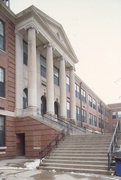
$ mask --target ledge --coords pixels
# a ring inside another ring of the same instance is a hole
[[[8,148],[5,146],[1,147],[0,146],[0,150],[6,150]]]

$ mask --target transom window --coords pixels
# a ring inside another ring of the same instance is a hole
[[[1,19],[0,21],[0,49],[5,50],[5,25],[3,21]]]
[[[59,69],[55,67],[54,68],[54,83],[57,85],[59,85]]]
[[[0,97],[5,97],[5,72],[4,68],[1,68],[0,66]]]
[[[0,147],[5,146],[5,117],[0,115]]]

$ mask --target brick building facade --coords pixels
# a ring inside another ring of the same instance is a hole
[[[0,159],[20,155],[24,155],[30,157],[39,157],[39,151],[55,138],[63,128],[57,127],[57,123],[60,118],[64,121],[74,124],[78,127],[102,133],[107,131],[112,132],[114,124],[112,117],[115,111],[117,112],[121,108],[121,104],[115,105],[107,105],[74,73],[75,64],[78,60],[62,27],[60,24],[33,6],[30,7],[21,12],[16,15],[6,6],[6,2],[1,0],[0,3]],[[51,123],[53,119],[56,124]],[[47,117],[51,118],[48,121]]]

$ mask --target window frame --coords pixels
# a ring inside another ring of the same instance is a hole
[[[81,121],[81,110],[79,106],[76,106],[76,119],[77,121]]]
[[[81,88],[81,101],[82,101],[86,103],[86,91],[85,90]]]
[[[70,79],[67,75],[66,77],[66,91],[69,92],[70,92]]]
[[[76,98],[80,99],[80,87],[76,82],[75,84],[75,94]]]
[[[81,118],[82,122],[88,123],[87,122],[87,112],[83,109],[81,109]]]
[[[3,91],[0,91],[1,92],[3,92],[3,95],[0,94],[0,99],[1,97],[5,98],[5,68],[4,68],[0,66],[0,70],[3,70],[3,82],[1,80],[0,83],[3,83],[3,87]],[[0,86],[1,88],[2,86],[2,85]]]
[[[0,48],[0,50],[5,51],[5,41],[6,37],[5,32],[5,23],[1,18],[0,21],[3,26],[3,35],[0,34],[0,38],[1,36],[3,40],[2,43],[3,41],[3,46],[4,47]]]
[[[40,55],[40,75],[45,78],[46,78],[46,58],[42,55]],[[42,60],[43,60],[44,63],[42,65]],[[44,64],[45,62],[45,66]],[[41,59],[41,58],[42,58],[42,59]]]
[[[0,116],[0,120],[2,116],[4,122],[3,123],[3,130],[1,130],[3,132],[1,133],[0,134],[4,133],[3,134],[3,140],[2,138],[3,143],[0,144],[0,147],[4,147],[5,145],[5,138],[6,140],[5,133],[5,116],[1,115]],[[1,129],[1,125],[0,128]],[[1,142],[1,141],[0,140],[0,142]]]
[[[58,68],[54,66],[54,85],[55,83],[58,87],[59,85],[59,68]],[[58,76],[55,75],[58,74]],[[56,70],[56,74],[55,72]]]
[[[88,103],[91,108],[92,106],[93,103],[92,102],[92,96],[88,95]]]

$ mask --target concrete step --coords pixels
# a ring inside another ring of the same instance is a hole
[[[100,154],[98,153],[92,154],[81,153],[79,154],[80,153],[76,154],[71,153],[73,154],[69,153],[71,154],[67,153],[51,153],[52,156],[61,156],[62,158],[65,157],[72,157],[70,156],[79,157],[107,157],[107,154]]]
[[[106,151],[101,150],[103,151],[99,150],[86,150],[86,151],[82,149],[83,150],[75,150],[77,151],[73,150],[68,150],[70,151],[64,150],[54,150],[53,153],[61,153],[59,154],[65,153],[72,154],[70,153],[76,154],[76,153],[80,154],[84,154],[82,153],[87,154],[93,154],[97,153],[102,154],[106,154],[107,153],[107,149]]]
[[[48,166],[53,167],[51,166],[59,167],[70,168],[68,167],[73,168],[77,168],[90,169],[94,169],[107,170],[107,166],[103,165],[94,165],[90,164],[92,165],[88,164],[90,165],[86,164],[70,164],[72,163],[68,164],[59,162],[58,163],[52,162],[50,163],[46,162],[45,161],[44,166],[46,166],[50,167]]]
[[[43,160],[43,163],[47,162],[48,163],[61,163],[72,164],[70,163],[77,164],[86,164],[90,165],[88,164],[97,165],[106,165],[107,167],[107,161],[95,161],[91,160],[93,161],[86,160],[88,161],[83,160],[79,161],[78,158],[76,161],[75,159],[73,160],[68,159],[68,160],[61,159],[57,159],[53,158],[55,159],[47,159]]]
[[[109,171],[105,170],[95,169],[91,169],[77,168],[69,168],[71,167],[67,168],[69,167],[65,168],[63,167],[59,167],[53,166],[49,167],[45,166],[47,167],[42,166],[44,167],[41,166],[40,168],[42,169],[51,170],[62,171],[67,172],[71,172],[86,173],[90,173],[99,174],[108,175],[111,173]]]

